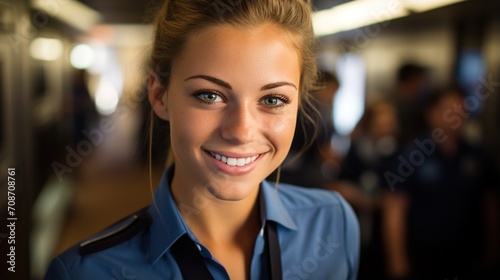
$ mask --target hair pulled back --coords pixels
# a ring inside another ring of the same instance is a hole
[[[318,72],[315,53],[316,38],[313,31],[310,4],[308,0],[165,0],[156,17],[154,39],[149,64],[150,71],[154,73],[164,89],[168,87],[172,66],[176,58],[180,56],[191,38],[204,30],[221,26],[228,26],[240,28],[250,28],[270,23],[282,30],[285,39],[289,40],[295,48],[301,62],[299,93],[300,100],[298,120],[302,130],[306,131],[308,127],[313,127],[312,135],[308,134],[302,150],[299,155],[312,145],[318,133],[318,125],[321,121],[321,116],[312,103],[312,92],[322,86],[318,81]],[[153,130],[157,130],[155,121],[156,117],[152,110],[150,119],[149,146],[149,153],[151,159]],[[172,152],[168,152],[167,166],[171,165],[174,161]]]
[[[192,35],[202,30],[223,25],[243,28],[256,26],[266,23],[274,24],[290,37],[301,59],[301,70],[300,89],[301,103],[309,103],[309,93],[315,84],[317,76],[317,69],[314,51],[315,38],[313,32],[310,9],[309,5],[302,0],[168,0],[163,5],[155,21],[156,27],[150,62],[150,68],[156,75],[162,85],[166,88],[169,82],[169,77],[173,62],[181,53]]]

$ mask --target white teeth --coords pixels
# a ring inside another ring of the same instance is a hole
[[[219,154],[211,152],[210,152],[213,157],[222,162],[225,163],[230,166],[243,166],[250,163],[254,161],[258,158],[258,155],[256,155],[251,157],[243,158],[234,158],[223,156]]]
[[[237,158],[236,165],[239,166],[244,166],[246,161],[246,159],[244,158],[239,158],[238,160]]]
[[[235,166],[237,161],[237,159],[235,158],[228,158],[227,163],[227,164],[231,166]]]

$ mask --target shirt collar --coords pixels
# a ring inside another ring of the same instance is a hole
[[[171,245],[181,236],[185,233],[188,232],[187,227],[181,215],[171,194],[170,183],[173,176],[174,168],[169,168],[164,174],[155,193],[153,201],[150,207],[150,211],[153,223],[151,224],[150,233],[151,239],[149,244],[151,253],[150,257],[152,263],[156,262],[163,254],[167,252]]]
[[[167,170],[164,174],[155,193],[153,202],[149,208],[153,222],[150,229],[150,261],[154,264],[162,255],[166,253],[174,242],[185,233],[188,233],[192,239],[196,239],[183,219],[172,196],[170,188],[170,183],[173,176],[174,168],[172,167]],[[264,220],[268,220],[273,221],[291,230],[297,230],[297,226],[291,217],[279,198],[279,193],[277,188],[267,181],[263,181],[261,185],[261,214]]]
[[[263,209],[261,208],[263,212],[262,216],[267,220],[273,221],[289,229],[293,230],[297,230],[297,226],[291,217],[288,211],[284,206],[280,198],[278,186],[266,181],[261,182],[261,201],[263,201]]]

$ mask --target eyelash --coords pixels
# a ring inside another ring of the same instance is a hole
[[[225,101],[225,99],[223,95],[219,92],[215,90],[205,89],[195,91],[192,95],[199,102],[209,105],[213,105],[216,101],[211,102],[206,100],[202,98],[202,95],[209,94],[213,94]],[[270,98],[278,99],[281,103],[282,104],[272,105],[267,105],[263,104],[265,106],[273,109],[277,109],[282,107],[290,103],[291,101],[287,96],[279,94],[272,94],[262,97],[259,101],[262,105],[262,102],[267,99]]]

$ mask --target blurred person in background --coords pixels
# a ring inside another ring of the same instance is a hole
[[[287,183],[308,187],[317,188],[326,188],[329,183],[335,178],[338,173],[338,166],[339,156],[334,153],[331,147],[331,139],[334,133],[334,128],[332,116],[333,105],[333,101],[335,94],[339,87],[338,79],[332,73],[325,71],[320,71],[318,79],[320,88],[312,93],[313,99],[310,107],[304,108],[309,112],[306,114],[299,112],[298,123],[304,125],[298,125],[295,131],[294,137],[290,151],[281,170],[280,181]],[[303,119],[307,116],[318,117],[311,122]],[[308,142],[317,130],[316,142]]]
[[[385,185],[384,172],[398,151],[398,122],[396,108],[387,100],[378,100],[367,105],[366,111],[351,136],[351,146],[341,165],[341,171],[337,181],[333,184],[332,188],[338,191],[353,207],[360,221],[361,239],[361,251],[359,279],[381,279],[385,276],[381,227],[381,208],[380,201],[381,191]]]
[[[258,0],[223,3],[232,6],[222,13],[217,1],[194,0],[190,1],[166,1],[157,15],[148,85],[148,95],[155,115],[170,123],[170,145],[173,162],[165,172],[155,194],[153,204],[65,252],[53,260],[45,279],[112,279],[121,274],[124,278],[151,279],[291,279],[295,278],[356,280],[359,250],[359,229],[355,215],[345,200],[337,193],[325,190],[315,190],[264,181],[266,177],[280,166],[288,153],[293,139],[298,113],[309,100],[309,95],[316,82],[317,70],[314,52],[315,38],[313,32],[310,6],[303,0]]]
[[[397,110],[399,123],[399,139],[401,144],[404,145],[412,141],[423,133],[425,128],[425,122],[422,115],[422,111],[425,99],[429,92],[429,70],[425,67],[413,62],[404,63],[397,71],[397,80],[394,92],[392,98],[394,105]]]
[[[428,134],[416,139],[397,158],[385,174],[386,179],[390,188],[384,196],[384,227],[387,250],[389,274],[395,279],[494,279],[492,275],[482,274],[494,265],[498,246],[498,235],[496,223],[497,213],[493,187],[498,186],[494,179],[489,165],[482,150],[467,143],[461,138],[461,128],[466,119],[467,113],[464,104],[464,95],[459,89],[450,89],[429,97],[424,111],[428,127]]]
[[[87,139],[83,131],[91,128],[98,119],[98,114],[95,105],[88,89],[87,83],[88,75],[86,70],[75,70],[72,88],[72,106],[69,107],[72,108],[74,143],[78,143],[82,140],[86,140]]]

